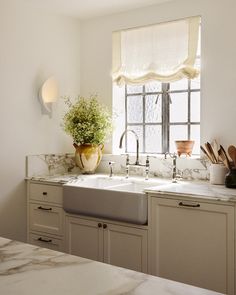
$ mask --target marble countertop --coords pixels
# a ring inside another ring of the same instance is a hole
[[[0,286],[1,294],[8,295],[39,295],[43,294],[47,295],[51,294],[62,295],[114,295],[118,294],[147,295],[212,295],[221,294],[215,292],[160,278],[109,265],[47,249],[2,238],[0,238],[0,255],[1,259],[0,268]]]
[[[231,189],[227,188],[223,185],[213,185],[208,182],[210,181],[190,181],[180,180],[176,183],[172,183],[171,179],[166,179],[154,177],[155,178],[150,178],[147,182],[149,187],[144,191],[152,194],[157,194],[177,196],[196,198],[201,198],[220,201],[229,201],[236,202],[236,189]],[[62,175],[46,176],[42,176],[27,178],[31,180],[43,182],[45,183],[62,184],[78,179],[78,177],[93,177],[98,176],[107,177],[109,176],[105,174],[85,175],[64,174]],[[144,182],[144,177],[131,177],[126,181],[140,181]],[[155,183],[153,187],[150,187],[150,183],[160,182],[156,187]],[[115,176],[122,178],[124,181],[124,176]]]
[[[229,201],[236,202],[236,189],[227,188],[223,185],[213,185],[206,181],[182,181],[182,180],[176,183],[169,183],[147,189],[146,192],[153,194],[159,193],[157,194],[167,195],[169,194],[173,196],[194,197],[222,201]]]

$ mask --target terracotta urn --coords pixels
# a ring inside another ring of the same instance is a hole
[[[103,145],[84,144],[78,145],[75,143],[73,144],[76,150],[75,153],[75,162],[76,164],[80,169],[83,174],[93,174],[98,166],[101,160],[102,156]]]
[[[177,153],[180,158],[181,154],[185,154],[187,156],[191,156],[192,154],[192,150],[194,145],[194,141],[192,140],[179,140],[175,141]]]

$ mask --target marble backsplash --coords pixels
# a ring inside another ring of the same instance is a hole
[[[74,158],[74,154],[44,154],[42,155],[30,155],[26,157],[26,177],[51,176],[62,174],[80,174],[79,168],[75,166]],[[177,158],[177,174],[182,176],[183,179],[194,180],[209,180],[209,162],[205,159],[180,157],[182,158]],[[160,156],[150,156],[150,172],[149,174],[151,177],[172,178],[172,160],[169,156],[166,160],[165,158]],[[99,173],[105,173],[109,174],[109,168],[108,161],[114,161],[114,174],[125,174],[125,155],[118,155],[104,154],[101,162],[96,172]],[[130,166],[130,175],[145,175],[145,168]],[[141,156],[139,161],[145,164],[145,156]],[[133,163],[135,158],[134,156],[130,156],[130,162]]]
[[[80,172],[79,168],[77,167],[76,166],[74,159],[74,154],[41,154],[39,155],[30,155],[26,156],[26,177],[52,176],[62,174],[79,174]]]

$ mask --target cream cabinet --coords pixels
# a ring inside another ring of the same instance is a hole
[[[103,247],[102,249],[103,241],[103,234],[102,223],[92,220],[88,220],[76,217],[66,216],[66,251],[67,253],[98,261],[103,261]]]
[[[102,220],[92,220],[69,215],[66,218],[66,252],[87,258],[138,271],[147,273],[147,230],[130,226],[115,224]]]
[[[185,200],[179,199],[169,199],[165,195],[165,198],[157,197],[151,197],[151,227],[149,243],[150,254],[149,257],[149,272],[154,275],[173,280],[217,291],[226,294],[234,295],[234,206]]]
[[[28,238],[28,242],[32,244],[60,251],[64,251],[64,218],[65,214],[62,205],[62,189],[61,185],[44,184],[31,181],[28,181],[27,185],[28,187],[27,191],[28,203],[27,207],[28,215],[28,232],[27,234]]]

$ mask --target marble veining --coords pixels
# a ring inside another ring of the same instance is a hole
[[[54,176],[54,175],[69,174],[69,173],[74,174],[80,174],[79,168],[77,167],[76,166],[74,158],[74,154],[68,154],[48,154],[34,155],[30,155],[26,157],[26,177],[31,177],[43,175]]]
[[[182,197],[180,196],[192,197],[205,198],[222,201],[229,201],[236,202],[236,189],[227,188],[223,185],[213,185],[208,182],[204,181],[180,181],[176,183],[169,183],[147,189],[146,191],[153,194],[157,193],[160,194],[160,193],[164,195],[169,194],[173,196],[177,196]]]
[[[79,169],[76,165],[74,159],[74,154],[44,154],[42,155],[31,155],[26,157],[26,177],[32,177],[45,175],[52,176],[60,174],[81,174]],[[182,176],[182,178],[190,180],[205,180],[209,179],[209,162],[204,159],[192,158],[186,158],[182,157],[177,159],[177,173]],[[150,176],[152,177],[171,178],[172,172],[172,160],[169,156],[166,160],[162,157],[150,156]],[[108,161],[114,161],[114,174],[125,174],[125,156],[117,155],[104,154],[101,162],[97,170],[97,173],[109,173],[109,168]],[[144,176],[145,172],[145,168],[130,166],[130,175],[135,175]],[[134,156],[130,155],[130,162],[134,162]],[[145,157],[141,157],[141,162],[145,163]]]
[[[66,254],[19,242],[9,240],[4,238],[0,238],[0,293],[3,295],[47,295],[51,294],[62,295],[119,295],[123,294],[132,295],[212,295],[221,294],[215,292],[152,276],[113,266]]]

